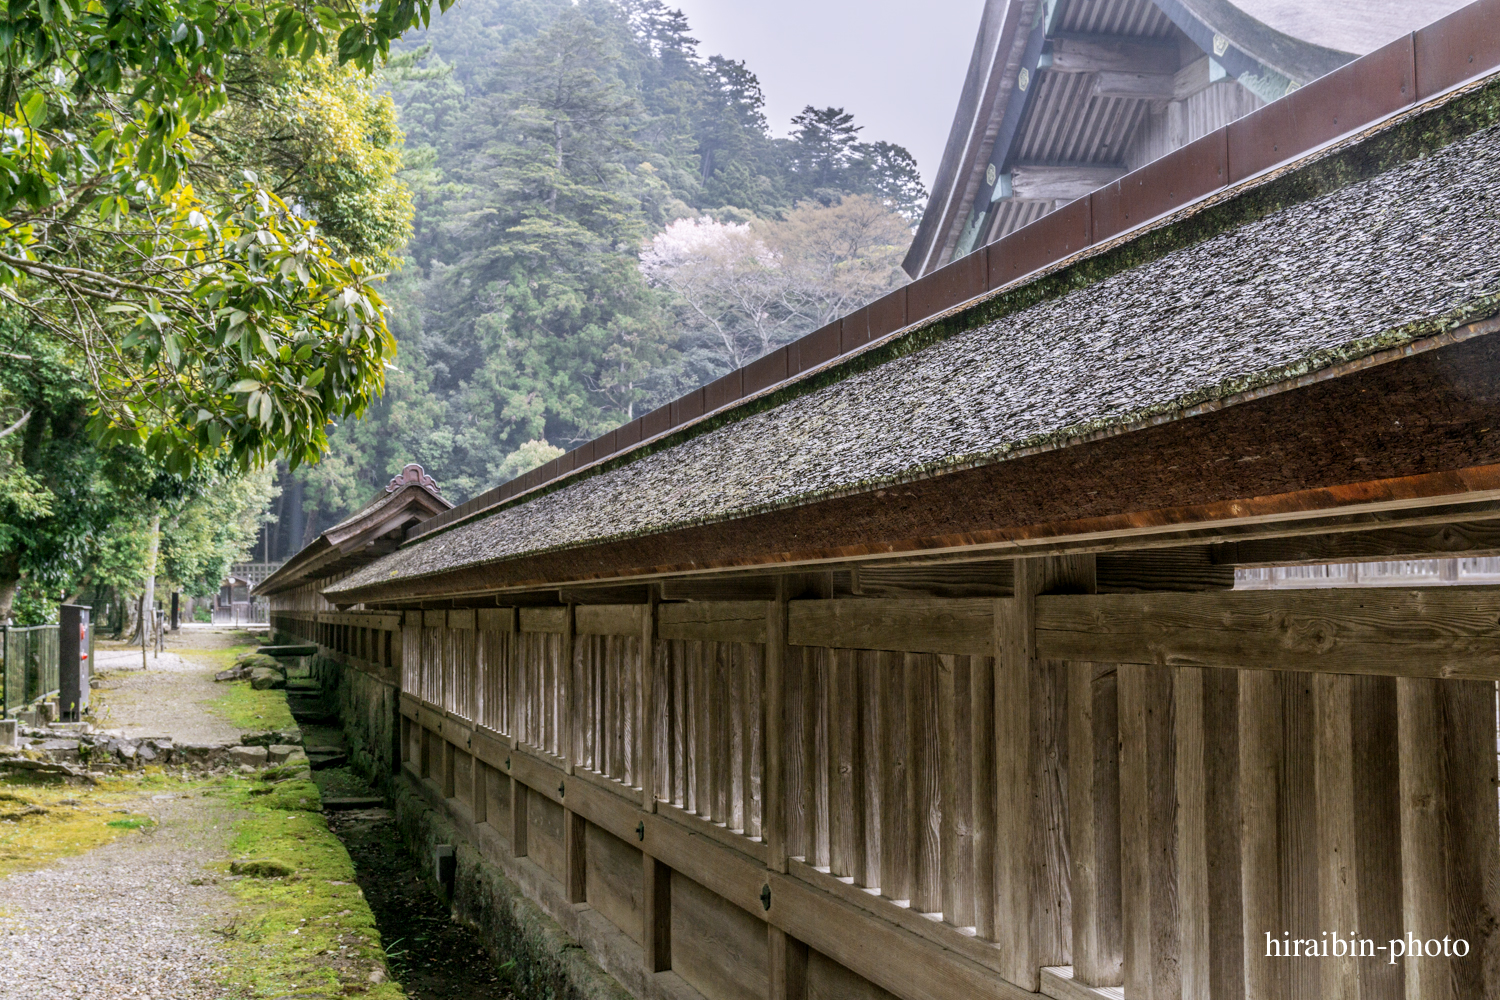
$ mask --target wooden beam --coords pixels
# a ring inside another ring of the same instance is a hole
[[[1215,561],[1209,546],[1195,546],[1175,549],[1144,550],[1134,552],[1101,554],[1096,557],[1098,593],[1129,593],[1145,591],[1173,591],[1186,592],[1233,589],[1235,580],[1233,566],[1220,564]]]
[[[663,580],[660,584],[662,601],[767,601],[775,598],[779,576],[763,576],[737,577],[693,577]]]
[[[1017,164],[1010,172],[1011,196],[1019,200],[1055,200],[1067,202],[1083,197],[1123,176],[1126,171],[1122,168],[1081,164],[1065,165]]]
[[[1419,589],[1375,588],[1353,590],[1255,591],[1197,594],[1154,593],[1150,594],[1054,596],[1037,598],[1037,642],[1040,655],[1060,659],[1087,659],[1170,666],[1204,666],[1483,680],[1500,680],[1500,588],[1451,586]]]
[[[645,604],[608,604],[586,605],[576,605],[576,630],[578,634],[597,635],[641,635],[641,610]]]
[[[1114,98],[1134,100],[1170,101],[1174,99],[1176,87],[1174,73],[1154,73],[1102,71],[1094,75],[1093,96],[1100,98]]]
[[[1107,72],[1173,74],[1178,70],[1180,57],[1177,45],[1169,40],[1128,39],[1105,35],[1061,34],[1051,38],[1051,62],[1045,68],[1052,73],[1096,73]]]
[[[1478,557],[1500,555],[1500,520],[1476,521],[1418,525],[1225,543],[1211,547],[1210,556],[1215,563],[1240,567],[1436,558],[1456,556]]]
[[[685,603],[660,604],[657,610],[657,634],[664,639],[671,639],[762,643],[766,641],[767,601],[701,601]]]
[[[934,566],[855,566],[852,570],[853,590],[857,596],[890,598],[911,597],[978,598],[1010,597],[1012,593],[1013,559],[1006,559]]]
[[[850,599],[815,601],[794,601],[789,605],[788,642],[793,645],[918,652],[991,655],[994,620],[994,601],[978,599],[941,600],[911,598],[902,600]]]

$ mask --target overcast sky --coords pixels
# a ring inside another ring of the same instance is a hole
[[[864,128],[861,139],[896,142],[913,152],[929,187],[946,141],[983,8],[982,0],[928,0],[920,4],[879,0],[665,0],[684,11],[704,57],[715,54],[745,60],[760,79],[766,99],[766,114],[776,135],[788,132],[790,118],[807,105],[845,107]]]

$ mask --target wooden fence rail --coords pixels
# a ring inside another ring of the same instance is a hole
[[[587,902],[631,937],[649,974],[671,972],[710,1000],[825,996],[945,1000],[1047,993],[1059,997],[1197,998],[1498,996],[1500,811],[1496,795],[1496,678],[1500,676],[1500,588],[1454,587],[1409,590],[1096,594],[1091,558],[1019,560],[1006,597],[723,601],[275,616],[277,630],[316,641],[345,662],[391,670],[401,689],[403,765],[439,799],[556,879],[571,903]],[[1266,954],[1290,941],[1327,941],[1332,933],[1375,942],[1380,955],[1299,962]],[[1388,961],[1389,942],[1406,937],[1465,939],[1469,952]]]

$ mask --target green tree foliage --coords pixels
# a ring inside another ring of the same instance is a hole
[[[371,73],[398,34],[430,17],[432,2],[224,3],[193,0],[109,0],[73,5],[55,0],[13,0],[0,15],[0,300],[0,607],[2,620],[23,582],[34,604],[84,586],[140,580],[142,525],[162,516],[180,535],[163,549],[163,566],[181,582],[207,579],[242,541],[245,505],[263,504],[263,477],[242,477],[278,453],[299,464],[321,454],[330,420],[359,415],[378,394],[394,349],[373,284],[409,235],[410,201],[396,177],[401,138],[389,98],[375,96]]]
[[[806,110],[785,139],[774,136],[757,77],[745,63],[700,53],[683,14],[653,0],[464,0],[419,36],[385,73],[407,138],[403,178],[411,188],[416,214],[406,268],[385,288],[390,326],[402,358],[383,398],[361,421],[342,421],[323,464],[299,470],[310,524],[325,528],[363,503],[377,486],[411,460],[420,462],[437,477],[449,499],[459,502],[542,461],[543,449],[573,447],[825,321],[829,309],[852,309],[904,279],[890,267],[891,247],[904,247],[924,196],[911,156],[897,145],[861,142],[852,116],[842,109]],[[707,216],[724,225],[743,225],[782,262],[771,271],[746,264],[739,275],[769,295],[760,325],[739,321],[726,342],[698,320],[671,282],[645,280],[640,250],[662,231]],[[836,228],[830,220],[864,212],[879,232],[839,257],[818,243]],[[315,532],[311,527],[288,545],[293,550]]]
[[[305,60],[331,54],[368,70],[404,29],[427,20],[431,4],[404,0],[379,4],[223,3],[200,0],[116,0],[76,5],[50,0],[14,0],[0,20],[0,211],[0,293],[80,354],[95,401],[94,432],[115,442],[134,441],[177,473],[226,453],[246,469],[282,451],[298,462],[317,457],[328,417],[361,412],[378,390],[391,347],[367,263],[340,256],[303,212],[296,212],[252,171],[201,186],[193,175],[200,158],[196,133],[236,106],[231,84],[246,60]]]

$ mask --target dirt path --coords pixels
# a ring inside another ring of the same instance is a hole
[[[168,637],[164,653],[147,652],[148,668],[142,672],[140,647],[105,641],[96,643],[94,671],[103,684],[91,692],[97,725],[130,737],[169,736],[182,743],[206,743],[237,739],[240,729],[209,710],[208,704],[224,694],[224,688],[213,681],[213,675],[229,665],[223,652],[258,641],[243,630],[226,627],[189,626]]]
[[[230,995],[216,984],[223,959],[208,931],[234,904],[206,865],[224,856],[234,814],[220,803],[179,793],[157,793],[128,804],[131,811],[150,814],[156,825],[79,856],[62,859],[49,867],[0,879],[0,969],[0,1000],[219,1000]]]

